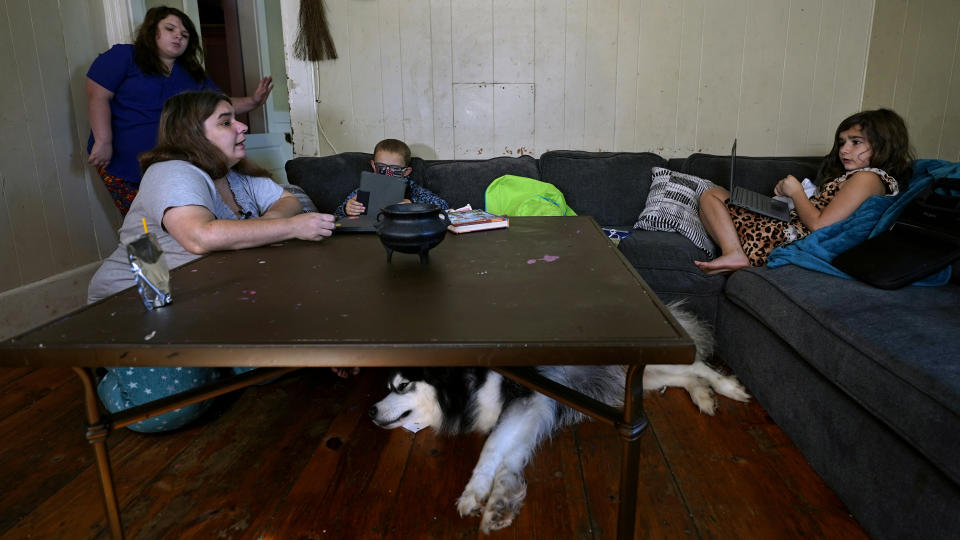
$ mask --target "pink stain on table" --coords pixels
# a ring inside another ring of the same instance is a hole
[[[560,256],[549,255],[545,255],[541,258],[537,259],[528,259],[526,264],[533,264],[538,261],[551,262],[556,261]]]

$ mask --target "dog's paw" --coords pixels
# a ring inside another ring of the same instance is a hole
[[[466,489],[457,501],[457,508],[461,517],[472,516],[481,516],[484,510],[485,502],[480,495],[470,489]]]
[[[491,501],[484,510],[480,527],[481,533],[488,534],[492,531],[502,529],[512,524],[513,520],[519,512],[519,506],[513,507],[505,498]]]
[[[463,517],[470,516],[481,516],[485,507],[493,486],[495,476],[481,473],[475,470],[470,480],[465,487],[457,502],[458,513]]]
[[[716,392],[731,399],[743,402],[747,402],[751,397],[743,385],[739,382],[737,378],[733,376],[723,376],[713,383],[713,387]]]
[[[691,385],[686,388],[692,400],[702,413],[713,416],[716,410],[716,403],[714,395],[709,384],[706,380],[698,378],[696,384]]]
[[[510,525],[518,514],[526,495],[526,485],[522,475],[502,468],[497,474],[491,494],[484,509],[480,529],[485,535],[493,530],[499,530]]]

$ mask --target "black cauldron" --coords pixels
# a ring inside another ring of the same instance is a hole
[[[421,264],[428,264],[428,251],[440,243],[446,234],[449,221],[445,211],[435,204],[409,203],[407,204],[394,204],[384,207],[378,215],[377,233],[386,250],[388,263],[391,261],[393,251],[414,254],[419,254]]]

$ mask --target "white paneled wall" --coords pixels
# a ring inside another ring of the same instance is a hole
[[[920,157],[937,157],[953,161],[960,160],[960,3],[955,0],[878,0],[870,51],[863,102],[866,107],[890,106],[906,118],[914,145]]]
[[[315,75],[312,90],[298,100],[291,94],[291,116],[304,127],[302,138],[295,130],[296,152],[301,155],[323,155],[338,151],[368,151],[383,137],[404,138],[422,158],[472,158],[539,153],[559,148],[610,151],[654,151],[666,156],[683,156],[695,151],[726,152],[735,136],[744,155],[815,155],[826,152],[838,121],[861,108],[874,10],[873,0],[325,0],[340,59],[299,66],[302,72]],[[282,0],[286,18],[298,12],[299,0]],[[312,84],[309,79],[296,80],[295,84]]]
[[[0,211],[0,336],[7,337],[85,303],[86,283],[102,256],[115,248],[119,216],[98,176],[86,163],[85,147],[88,133],[84,76],[91,60],[108,45],[102,0],[59,2],[52,0],[7,0],[0,3],[0,72],[4,74],[0,90]]]
[[[97,261],[116,246],[114,228],[120,221],[96,173],[86,163],[85,147],[88,133],[84,77],[91,58],[106,47],[103,9],[100,1],[72,2],[10,0],[0,3],[0,70],[5,76],[0,88],[0,108],[3,112],[0,136],[0,293]]]

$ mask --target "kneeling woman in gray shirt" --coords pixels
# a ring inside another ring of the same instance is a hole
[[[218,92],[200,91],[177,94],[166,102],[161,115],[157,147],[139,157],[144,173],[140,188],[120,229],[120,245],[103,263],[91,280],[88,290],[88,302],[94,302],[135,285],[126,252],[126,244],[136,239],[143,232],[143,220],[158,239],[168,266],[172,269],[213,251],[248,248],[290,239],[318,241],[330,236],[334,228],[334,217],[328,214],[304,213],[299,200],[274,182],[267,171],[246,160],[245,137],[247,126],[237,120],[231,100]],[[109,411],[116,412],[211,382],[222,377],[222,370],[215,368],[168,368],[112,367],[98,385],[99,396]],[[129,427],[140,432],[157,432],[179,428],[202,414],[210,403],[202,402],[140,422]]]

